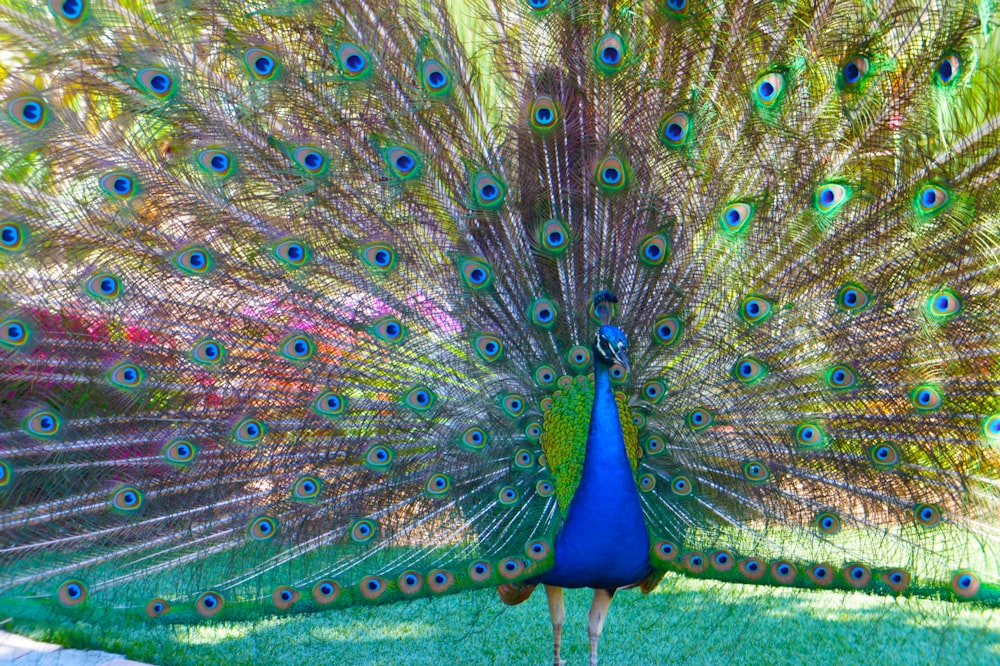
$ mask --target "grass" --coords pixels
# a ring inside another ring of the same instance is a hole
[[[768,589],[668,576],[654,593],[645,597],[632,590],[617,595],[607,621],[601,646],[601,664],[871,664],[1000,664],[1000,611],[947,602],[885,599],[859,594]],[[185,625],[148,624],[140,621],[103,624],[74,623],[56,616],[33,621],[15,618],[3,628],[73,647],[109,650],[155,664],[294,665],[303,664],[500,664],[504,666],[551,663],[551,633],[544,593],[538,590],[528,602],[514,608],[503,606],[492,589],[386,606],[341,610],[309,616],[275,617],[250,622]],[[587,663],[586,615],[590,600],[589,590],[568,590],[563,656],[569,666]],[[12,614],[0,608],[0,620]]]

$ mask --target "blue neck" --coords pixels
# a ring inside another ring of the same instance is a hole
[[[610,368],[603,363],[595,362],[595,389],[584,464],[579,492],[587,486],[597,483],[606,484],[610,478],[620,482],[623,474],[634,492],[635,488],[630,462],[627,456],[619,412],[610,378]]]

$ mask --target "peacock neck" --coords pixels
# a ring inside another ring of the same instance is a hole
[[[611,470],[615,471],[614,478],[621,478],[621,472],[625,470],[628,483],[633,484],[630,462],[627,455],[619,413],[610,377],[610,367],[598,361],[595,365],[595,388],[581,485],[587,484],[588,477],[594,480],[606,481]]]

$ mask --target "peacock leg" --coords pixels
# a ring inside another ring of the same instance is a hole
[[[603,628],[604,623],[614,594],[614,590],[595,589],[593,601],[588,616],[588,632],[590,640],[590,666],[597,666],[598,660],[597,656],[598,644]]]
[[[545,587],[553,629],[554,645],[554,666],[561,666],[563,662],[560,658],[561,638],[561,634],[565,619],[565,608],[563,596],[563,588],[549,585],[545,585]]]

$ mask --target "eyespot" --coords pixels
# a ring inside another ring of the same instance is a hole
[[[964,304],[962,298],[950,289],[944,288],[932,294],[927,303],[927,310],[931,319],[936,322],[943,323],[958,315],[962,310]]]
[[[610,367],[609,374],[613,384],[622,384],[627,381],[629,374],[621,364],[615,363]]]
[[[186,248],[174,255],[174,264],[185,273],[196,275],[204,274],[211,268],[212,262],[211,257],[206,249],[194,246]]]
[[[432,496],[439,497],[447,495],[451,489],[451,479],[447,474],[437,473],[431,475],[424,486],[428,494]]]
[[[235,425],[232,431],[232,436],[237,443],[247,445],[254,445],[260,442],[264,437],[266,430],[266,426],[260,420],[253,418],[244,418]]]
[[[277,522],[274,518],[267,516],[260,516],[252,519],[248,526],[248,531],[250,535],[254,540],[263,541],[271,539],[277,534],[278,528]]]
[[[551,546],[547,541],[540,539],[531,542],[526,545],[525,551],[528,558],[536,562],[545,560],[551,554]]]
[[[312,596],[317,603],[323,605],[327,605],[336,600],[340,592],[340,585],[331,580],[327,579],[318,582],[312,589]]]
[[[665,9],[668,15],[671,15],[675,18],[681,18],[687,15],[689,10],[688,0],[667,0],[664,4]]]
[[[771,564],[770,571],[772,577],[778,582],[784,584],[789,584],[793,583],[797,575],[797,569],[792,563],[785,561],[779,561]]]
[[[554,485],[550,481],[542,479],[536,483],[536,491],[540,497],[550,497],[555,491]]]
[[[827,371],[826,376],[826,380],[829,386],[836,390],[843,390],[855,387],[857,383],[857,376],[852,367],[845,364],[840,364],[834,366]]]
[[[498,399],[499,406],[509,417],[514,418],[521,416],[525,412],[526,404],[524,398],[518,394],[501,394]]]
[[[547,253],[554,256],[560,255],[569,247],[570,239],[569,231],[562,221],[553,218],[543,223],[539,228],[537,234],[537,241],[540,247]]]
[[[859,564],[852,564],[845,567],[843,571],[844,578],[848,584],[857,589],[861,589],[867,587],[871,579],[871,571],[866,567]]]
[[[887,468],[894,467],[900,464],[901,460],[901,456],[897,447],[889,442],[885,442],[874,445],[868,449],[869,457],[874,465],[879,468]]]
[[[115,171],[104,175],[99,180],[99,186],[109,196],[122,200],[130,200],[136,193],[136,184],[133,176],[125,172],[119,171]]]
[[[87,0],[48,0],[48,5],[50,10],[58,18],[72,25],[77,25],[85,18],[87,7]]]
[[[282,356],[292,361],[305,361],[312,357],[315,351],[315,345],[309,337],[303,334],[293,334],[284,339],[280,345],[279,349]]]
[[[197,156],[197,163],[204,171],[218,177],[224,178],[230,175],[234,167],[234,159],[230,153],[217,148],[211,148],[200,151]]]
[[[65,606],[76,606],[83,603],[86,599],[88,595],[87,587],[80,580],[68,580],[61,585],[58,589],[57,596],[61,604]]]
[[[462,445],[467,448],[475,451],[479,451],[483,449],[488,441],[486,431],[478,427],[471,427],[464,431],[461,440]]]
[[[322,486],[322,482],[318,477],[312,476],[304,476],[297,479],[292,488],[292,499],[298,501],[302,501],[306,502],[315,500],[319,496]]]
[[[937,505],[927,504],[917,504],[914,509],[914,516],[918,524],[927,527],[934,527],[941,523],[943,516],[941,509]]]
[[[534,12],[540,14],[547,12],[553,5],[553,0],[526,0],[529,8]]]
[[[646,237],[639,246],[638,251],[640,260],[647,266],[658,266],[662,265],[669,255],[669,242],[667,236],[663,233],[658,233]]]
[[[810,450],[820,449],[827,445],[827,438],[825,433],[821,427],[817,424],[809,422],[798,424],[794,431],[794,435],[797,446],[801,449]]]
[[[528,114],[530,127],[535,131],[542,134],[548,133],[560,122],[561,116],[560,108],[557,102],[549,95],[539,95],[532,103],[529,108]]]
[[[308,246],[296,239],[287,239],[280,242],[273,247],[272,253],[275,258],[292,267],[298,267],[302,266],[309,260],[311,255]]]
[[[819,587],[827,587],[834,581],[834,570],[827,565],[823,564],[812,565],[807,571],[807,576]]]
[[[628,167],[623,159],[613,155],[610,155],[603,158],[598,164],[596,170],[596,181],[601,190],[606,193],[610,194],[622,191],[626,186],[628,182]]]
[[[422,164],[416,152],[408,147],[400,146],[393,146],[383,150],[383,157],[389,167],[389,174],[393,177],[399,180],[409,180],[419,176],[422,168]]]
[[[735,565],[735,560],[731,553],[727,551],[717,551],[710,556],[709,561],[712,568],[720,572],[726,572],[731,570]]]
[[[414,571],[407,571],[400,575],[397,583],[400,592],[406,595],[411,595],[420,591],[423,586],[423,576]]]
[[[114,386],[125,389],[133,389],[139,387],[144,378],[144,373],[140,367],[132,363],[123,362],[114,366],[109,372],[108,376],[109,380]]]
[[[867,78],[870,67],[870,62],[868,58],[863,56],[855,56],[846,62],[842,67],[840,73],[842,87],[849,90],[859,87],[862,82]]]
[[[246,49],[243,55],[243,62],[249,73],[257,80],[261,81],[272,80],[278,76],[280,69],[280,62],[274,53],[269,50],[257,47]]]
[[[281,610],[286,610],[300,599],[300,594],[293,588],[286,586],[280,586],[273,591],[272,596],[272,601],[277,608]]]
[[[612,75],[620,71],[626,60],[627,52],[627,47],[623,39],[615,33],[606,33],[596,44],[594,52],[595,67],[602,73],[606,75]]]
[[[86,290],[92,296],[100,300],[112,300],[117,298],[121,293],[121,281],[115,276],[108,273],[100,273],[89,278],[85,286]]]
[[[640,431],[645,428],[646,424],[646,418],[644,414],[640,412],[634,412],[632,415],[632,422],[635,427]],[[616,399],[620,401],[623,400],[628,400],[625,397],[619,398],[619,396],[625,396],[621,393],[616,393]]]
[[[492,284],[493,274],[491,267],[484,260],[476,258],[463,258],[458,261],[459,274],[466,286],[472,289],[477,290],[488,288]]]
[[[390,270],[395,266],[397,257],[395,252],[392,247],[384,243],[372,243],[361,248],[360,253],[361,260],[371,268],[380,271],[386,271]]]
[[[842,522],[840,518],[837,514],[830,512],[822,512],[817,515],[812,524],[823,534],[830,536],[839,533],[842,527]]]
[[[763,461],[752,460],[743,464],[743,472],[746,479],[753,484],[763,484],[770,480],[771,476],[771,472],[768,466]]]
[[[498,569],[499,572],[504,579],[511,580],[517,578],[523,572],[524,564],[520,559],[514,558],[508,558],[500,562]]]
[[[360,583],[360,589],[362,596],[371,601],[377,600],[388,588],[386,581],[376,576],[365,576]]]
[[[358,79],[363,77],[369,73],[370,69],[370,59],[367,53],[359,47],[350,43],[343,43],[337,50],[336,54],[340,64],[346,76],[351,79]]]
[[[451,588],[455,581],[454,575],[445,570],[438,569],[431,571],[428,575],[428,586],[433,593],[442,593]]]
[[[553,401],[551,396],[546,396],[538,403],[542,411],[545,412],[551,410],[553,405]]]
[[[62,425],[61,418],[53,412],[48,410],[35,410],[28,414],[23,423],[23,427],[28,434],[34,437],[44,439],[50,439],[58,435]]]
[[[711,425],[714,420],[714,416],[710,410],[703,408],[696,408],[687,414],[685,418],[687,424],[693,431],[700,431],[705,429]]]
[[[23,320],[13,318],[9,318],[0,322],[0,347],[11,349],[16,349],[23,348],[27,343],[31,336],[31,330]]]
[[[19,125],[29,130],[39,130],[46,124],[48,117],[48,111],[45,103],[40,97],[32,96],[20,96],[9,102],[7,106],[8,115]]]
[[[171,609],[170,604],[161,598],[153,598],[146,604],[145,611],[146,615],[151,618],[155,618],[168,613]]]
[[[773,108],[783,95],[785,84],[785,78],[783,74],[779,72],[771,72],[760,77],[756,82],[753,89],[753,97],[755,102],[759,105],[765,108]]]
[[[496,177],[488,173],[481,172],[474,176],[471,183],[471,187],[474,199],[473,203],[473,207],[488,210],[497,210],[502,204],[506,194],[506,185]]]
[[[369,541],[376,535],[377,529],[376,523],[369,519],[361,519],[355,521],[352,525],[350,529],[351,538],[358,543],[365,543]]]
[[[668,541],[659,541],[654,544],[653,551],[654,555],[660,560],[664,562],[670,562],[675,560],[679,554],[679,550],[676,545]]]
[[[683,112],[675,112],[663,118],[660,123],[658,129],[658,135],[661,142],[664,146],[674,149],[684,146],[688,140],[691,123],[689,114]]]
[[[421,69],[422,84],[428,93],[435,96],[441,96],[447,94],[450,88],[451,78],[449,71],[438,61],[433,59],[428,59],[423,61]]]
[[[817,210],[821,213],[829,215],[834,213],[845,203],[849,200],[853,192],[851,188],[845,185],[838,183],[827,183],[822,185],[816,190],[814,203]]]
[[[0,223],[0,249],[10,252],[15,252],[22,249],[26,240],[27,234],[25,228],[17,222],[9,220]]]
[[[576,345],[568,350],[566,359],[569,365],[575,370],[583,370],[589,367],[591,362],[591,357],[590,350],[586,347],[582,345]]]
[[[212,339],[204,339],[196,343],[191,353],[191,359],[196,363],[203,365],[212,366],[220,364],[225,358],[227,354],[227,350],[219,341]]]
[[[136,74],[136,81],[139,87],[143,89],[146,93],[157,99],[163,100],[172,96],[175,91],[175,81],[173,76],[166,70],[160,67],[146,67],[139,70]]]
[[[527,449],[521,448],[516,451],[514,455],[514,465],[515,469],[522,471],[530,470],[534,469],[535,463],[535,458],[532,452]]]
[[[923,412],[929,412],[939,410],[943,403],[944,397],[938,388],[931,385],[925,384],[918,386],[911,391],[911,401],[917,410]]]
[[[752,356],[748,356],[736,362],[731,371],[732,376],[743,384],[750,385],[755,384],[767,376],[768,372],[768,367],[761,361]]]
[[[638,481],[639,489],[643,492],[649,492],[655,489],[656,485],[656,478],[651,474],[644,474],[639,477]]]
[[[745,578],[752,581],[756,581],[762,578],[765,573],[765,568],[762,561],[756,558],[748,558],[738,563],[738,568]]]
[[[897,569],[893,569],[882,574],[882,579],[893,591],[898,593],[906,590],[909,586],[911,581],[911,577],[909,573],[903,570]]]
[[[10,465],[0,459],[0,489],[2,489],[6,486],[10,485],[11,481],[13,478],[13,471]]]
[[[658,318],[653,325],[653,336],[655,341],[660,344],[669,346],[674,344],[680,339],[683,328],[682,320],[679,317],[671,315],[666,315]]]
[[[404,404],[411,409],[419,413],[425,412],[433,406],[436,400],[436,395],[429,388],[422,386],[417,386],[410,390],[404,398]]]
[[[708,566],[705,558],[702,553],[695,551],[684,553],[682,559],[682,563],[687,570],[692,573],[699,574],[704,573]]]
[[[182,439],[169,441],[164,447],[162,453],[164,460],[168,463],[179,466],[185,466],[193,462],[198,452],[198,448],[188,440]]]
[[[394,451],[386,446],[380,445],[373,445],[367,451],[364,458],[366,466],[377,471],[385,471],[391,466],[394,456]]]
[[[553,367],[549,365],[542,365],[535,369],[533,376],[535,383],[544,388],[552,387],[556,381],[556,373]]]
[[[949,191],[935,184],[927,183],[922,186],[915,198],[915,205],[919,213],[923,215],[932,215],[937,213],[947,207],[950,201],[951,195]]]
[[[738,203],[729,204],[723,211],[720,217],[720,222],[723,232],[730,234],[741,234],[747,230],[755,212],[756,206],[750,203]]]
[[[976,596],[980,587],[980,583],[977,577],[973,574],[969,572],[960,572],[955,574],[951,581],[951,588],[957,595],[963,598],[972,598]]]
[[[386,315],[376,320],[370,328],[371,333],[380,340],[387,343],[394,344],[402,342],[408,333],[407,329],[397,317],[390,315]]]
[[[995,414],[985,418],[983,422],[983,431],[988,440],[990,440],[995,443],[1000,439],[1000,414]]]
[[[689,477],[680,474],[672,479],[670,488],[672,493],[677,496],[684,497],[689,495],[693,492],[694,488],[693,484]]]
[[[302,169],[311,175],[320,175],[326,172],[329,166],[329,162],[325,154],[318,149],[312,146],[301,146],[292,151],[291,156],[294,162]]]
[[[503,355],[504,348],[502,342],[497,336],[490,334],[481,334],[473,336],[472,346],[483,361],[487,363],[492,363],[500,359]]]
[[[666,448],[666,444],[664,438],[660,435],[651,435],[644,440],[642,445],[644,450],[648,455],[655,456],[662,453]]]
[[[867,308],[871,303],[871,297],[868,291],[862,285],[852,282],[848,282],[839,289],[836,300],[839,307],[844,310],[851,313],[859,312]]]
[[[214,616],[220,612],[224,605],[224,599],[222,595],[216,592],[203,592],[198,598],[196,602],[196,611],[203,617],[209,618]]]
[[[519,498],[519,494],[516,488],[512,486],[505,486],[498,491],[498,500],[501,505],[511,505],[516,504]]]
[[[331,418],[337,417],[344,413],[347,403],[346,398],[332,391],[325,391],[319,395],[314,403],[314,410],[317,414]]]
[[[741,318],[747,323],[753,325],[761,323],[770,317],[773,312],[773,303],[763,297],[751,295],[745,298],[741,302],[739,312]]]
[[[110,501],[111,507],[117,511],[127,513],[133,513],[142,508],[143,502],[143,494],[136,488],[131,486],[127,486],[121,488],[114,493]]]
[[[959,55],[955,53],[948,53],[937,64],[935,70],[936,81],[943,86],[949,86],[957,80],[961,75],[961,70],[962,64]]]
[[[666,392],[666,382],[661,379],[652,379],[643,384],[641,391],[644,398],[648,401],[654,404],[659,404],[662,400]]]
[[[492,565],[488,562],[480,560],[472,563],[468,570],[469,576],[474,582],[481,583],[488,581],[492,576],[493,570]]]
[[[530,304],[527,311],[528,317],[534,325],[547,329],[551,329],[555,324],[558,314],[558,309],[553,301],[545,296],[537,299]]]

